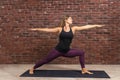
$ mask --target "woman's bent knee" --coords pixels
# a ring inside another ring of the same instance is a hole
[[[79,51],[79,53],[80,57],[82,54],[84,57],[85,53],[84,51]]]

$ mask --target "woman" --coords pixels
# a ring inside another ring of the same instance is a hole
[[[29,70],[29,74],[33,74],[35,69],[43,65],[44,64],[45,64],[57,58],[58,57],[62,56],[65,57],[74,57],[79,56],[79,60],[81,65],[82,70],[82,74],[86,74],[85,73],[89,74],[93,74],[92,72],[88,71],[85,67],[85,62],[84,58],[85,60],[84,56],[85,52],[81,50],[75,49],[71,49],[70,47],[71,41],[72,43],[73,36],[75,33],[75,31],[80,30],[88,29],[96,27],[101,27],[104,25],[90,25],[80,26],[82,27],[76,26],[70,27],[70,24],[72,24],[72,17],[71,17],[67,15],[67,17],[66,15],[62,21],[60,26],[55,28],[31,28],[28,30],[36,30],[48,32],[52,32],[59,33],[59,43],[55,46],[56,47],[52,49],[49,53],[45,59],[39,61]]]

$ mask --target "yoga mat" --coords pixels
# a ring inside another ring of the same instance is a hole
[[[88,70],[90,71],[94,73],[95,74],[81,74],[81,70],[34,70],[34,74],[29,74],[29,70],[25,71],[22,75],[21,73],[20,77],[58,77],[71,78],[110,78],[109,74],[108,76],[107,73],[105,71],[99,70]]]

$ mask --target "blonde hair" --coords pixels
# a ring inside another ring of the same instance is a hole
[[[65,25],[65,20],[66,20],[71,16],[68,15],[64,16],[64,17],[61,21],[59,25],[60,27],[64,27]]]

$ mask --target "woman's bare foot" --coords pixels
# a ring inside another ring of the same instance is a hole
[[[34,74],[34,69],[32,68],[30,69],[29,70],[29,74]]]
[[[85,68],[82,68],[82,74],[93,74],[93,73],[89,71]]]

